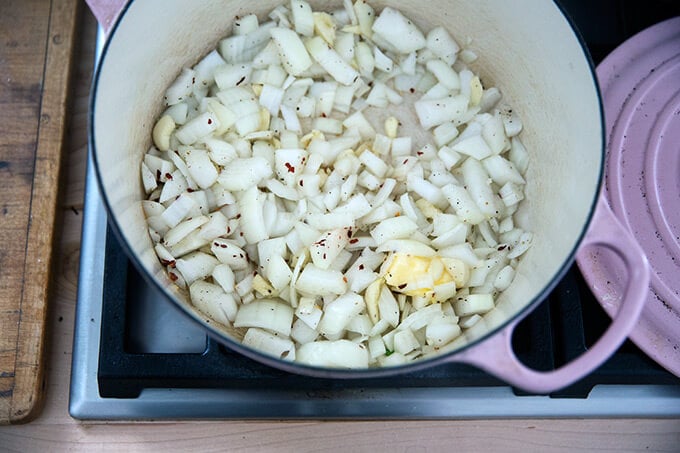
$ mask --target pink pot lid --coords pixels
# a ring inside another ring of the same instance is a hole
[[[597,74],[602,92],[608,138],[604,194],[615,214],[636,238],[646,253],[651,266],[652,276],[646,303],[640,318],[630,337],[635,344],[658,363],[680,377],[680,16],[663,22],[644,30],[621,45],[598,66]],[[576,261],[599,302],[610,316],[615,314],[622,289],[630,283],[613,253],[588,253],[580,251]]]

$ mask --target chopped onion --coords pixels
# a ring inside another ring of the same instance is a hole
[[[256,327],[269,330],[284,335],[289,335],[291,331],[294,312],[291,307],[279,301],[268,299],[260,299],[247,304],[241,305],[235,317],[234,322],[234,327]]]
[[[520,115],[503,102],[499,87],[483,86],[481,77],[467,66],[478,57],[471,48],[462,49],[441,25],[423,33],[409,18],[390,6],[377,11],[365,0],[343,0],[341,8],[331,12],[314,11],[307,0],[292,0],[273,9],[262,25],[254,14],[242,14],[233,21],[232,32],[192,68],[184,68],[166,91],[161,115],[152,129],[153,146],[146,151],[139,173],[147,200],[142,203],[154,249],[170,277],[179,288],[188,288],[190,300],[203,315],[235,331],[245,345],[274,357],[315,366],[342,367],[394,366],[457,348],[486,328],[485,315],[493,316],[496,296],[513,283],[519,258],[531,247],[533,235],[515,226],[515,214],[524,197],[529,153],[519,139],[523,128]]]

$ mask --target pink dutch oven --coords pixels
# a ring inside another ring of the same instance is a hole
[[[137,0],[132,2],[87,0],[109,35],[93,83],[90,118],[90,138],[101,191],[113,226],[127,252],[149,281],[161,288],[165,295],[213,336],[229,348],[268,365],[294,373],[329,378],[359,378],[404,373],[452,362],[471,364],[515,386],[535,393],[548,393],[577,381],[603,363],[621,345],[633,328],[643,306],[650,276],[646,258],[630,232],[622,227],[600,195],[604,161],[605,129],[597,81],[591,64],[577,35],[557,4],[543,0],[509,2],[502,0],[459,1],[439,0],[424,2],[372,1],[377,11],[388,5],[396,7],[425,30],[439,24],[449,28],[453,36],[474,37],[473,46],[480,58],[475,67],[484,79],[501,88],[507,101],[521,114],[524,126],[522,138],[532,157],[527,174],[526,200],[517,221],[535,234],[533,245],[520,262],[515,280],[499,299],[497,307],[466,333],[466,342],[460,348],[434,358],[398,367],[346,370],[305,366],[264,355],[237,342],[229,331],[211,325],[190,303],[186,295],[172,284],[155,256],[141,207],[143,192],[139,169],[143,153],[150,146],[151,129],[159,112],[164,91],[184,66],[192,66],[230,30],[233,17],[249,13],[266,14],[280,1],[245,2],[230,0]],[[572,264],[578,250],[606,250],[620,259],[628,280],[612,323],[598,342],[578,358],[554,371],[536,371],[525,366],[516,356],[510,343],[515,326],[547,296]],[[315,9],[328,9],[342,2],[309,1]]]

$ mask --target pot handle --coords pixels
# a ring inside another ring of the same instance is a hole
[[[127,2],[127,0],[85,0],[100,25],[103,29],[106,35],[107,35]]]
[[[627,286],[622,295],[622,301],[611,325],[598,341],[589,349],[576,359],[553,371],[537,371],[526,366],[515,355],[512,345],[512,333],[521,319],[517,319],[490,338],[451,357],[451,361],[461,362],[473,365],[519,388],[538,394],[546,394],[567,386],[587,375],[599,366],[617,350],[634,327],[645,303],[650,277],[650,270],[645,254],[630,232],[622,226],[611,210],[604,198],[600,196],[591,225],[582,242],[581,251],[587,247],[604,247],[616,253],[622,260],[627,271]]]

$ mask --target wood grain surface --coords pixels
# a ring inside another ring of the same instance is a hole
[[[2,223],[0,230],[0,388],[0,424],[28,421],[38,413],[42,403],[44,338],[55,224],[68,92],[79,1],[75,0],[36,1],[10,0],[1,2],[0,11],[0,82],[3,86],[0,96],[0,123],[4,131],[0,147],[0,216]]]
[[[55,257],[55,283],[49,311],[47,378],[44,409],[33,422],[22,425],[0,427],[0,452],[65,451],[106,452],[166,452],[207,451],[252,452],[266,451],[299,452],[476,452],[500,451],[507,452],[639,452],[643,451],[680,452],[680,419],[560,419],[412,421],[408,422],[376,421],[369,422],[203,421],[124,423],[80,422],[70,418],[67,411],[77,282],[84,177],[85,173],[87,108],[94,42],[94,20],[87,14],[83,14],[83,24],[78,43],[81,49],[70,114],[64,169],[66,173]]]

